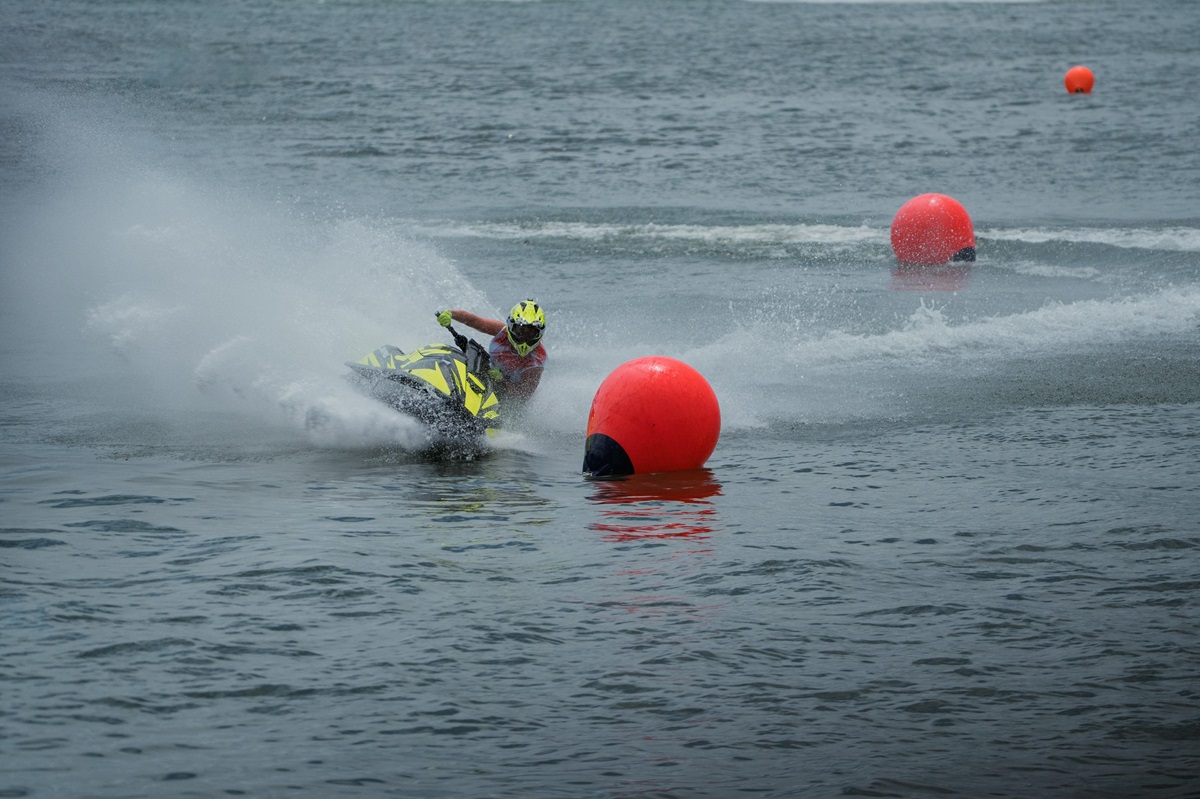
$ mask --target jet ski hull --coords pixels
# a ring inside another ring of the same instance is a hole
[[[476,437],[494,434],[500,423],[500,404],[487,376],[488,353],[472,340],[465,351],[442,344],[430,344],[407,353],[394,346],[386,345],[365,356],[357,362],[347,362],[352,382],[365,394],[423,422],[440,438]]]

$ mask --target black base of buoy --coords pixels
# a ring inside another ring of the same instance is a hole
[[[961,249],[952,256],[950,260],[952,262],[974,262],[976,259],[976,252],[975,247],[969,246]]]
[[[634,474],[634,468],[629,456],[620,444],[607,435],[597,433],[588,436],[585,442],[585,456],[583,464],[583,471],[585,475],[593,477],[620,476]]]

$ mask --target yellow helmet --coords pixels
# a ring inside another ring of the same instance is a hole
[[[506,325],[507,335],[510,343],[520,356],[527,356],[537,345],[543,336],[545,327],[545,318],[544,313],[538,304],[532,300],[526,300],[514,306],[510,312]]]

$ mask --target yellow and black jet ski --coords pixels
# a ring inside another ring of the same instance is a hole
[[[353,383],[363,392],[401,412],[419,419],[441,438],[459,439],[496,434],[501,420],[501,407],[488,375],[490,360],[487,349],[450,328],[456,347],[436,343],[425,345],[407,353],[392,345],[384,345],[355,362],[347,362]]]

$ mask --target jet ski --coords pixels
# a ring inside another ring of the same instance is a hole
[[[444,440],[463,441],[496,435],[501,419],[501,407],[488,374],[491,359],[485,347],[448,327],[455,341],[454,347],[438,343],[428,344],[407,353],[392,345],[384,345],[355,362],[345,363],[351,370],[350,381],[363,393],[425,423],[436,437]]]

